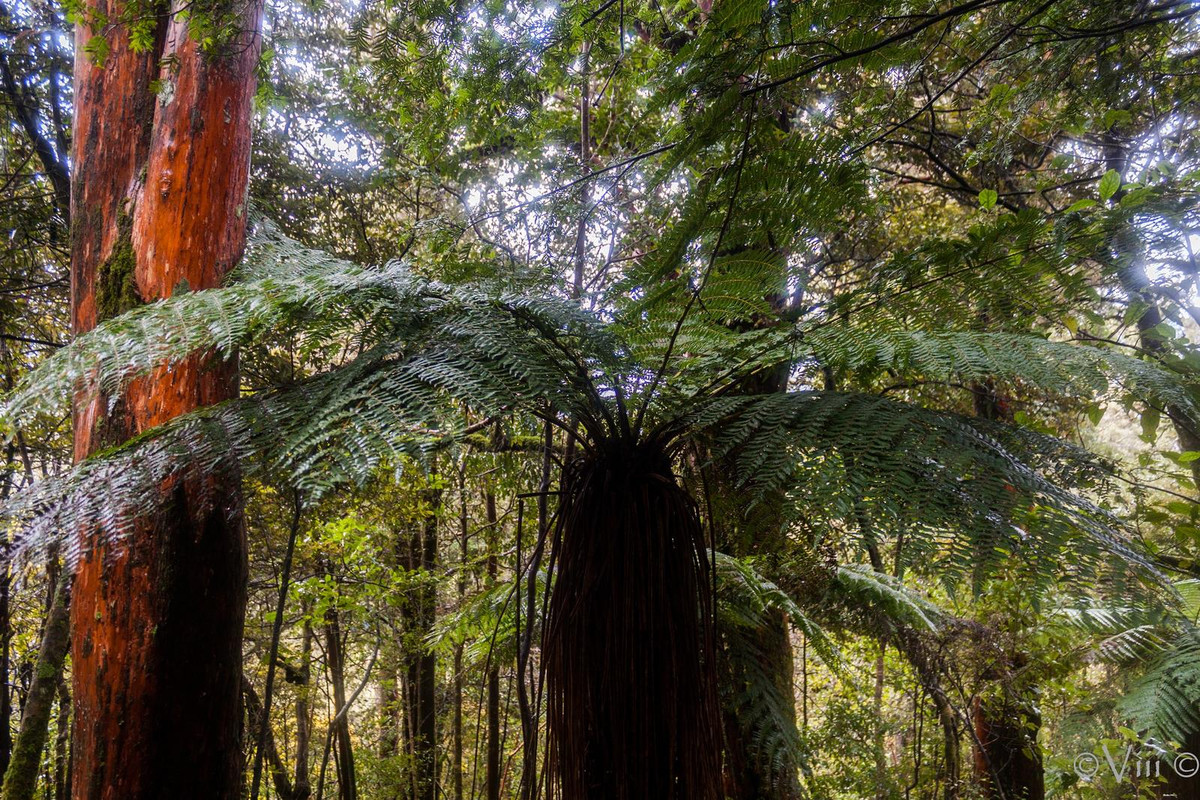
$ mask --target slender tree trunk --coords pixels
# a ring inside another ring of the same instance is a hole
[[[311,673],[311,659],[313,631],[309,616],[311,612],[311,601],[306,600],[303,609],[304,620],[302,634],[300,677],[304,681],[298,690],[295,706],[296,730],[296,751],[294,777],[293,783],[296,800],[307,800],[311,795],[311,783],[309,773],[309,751],[311,739],[312,723],[309,698],[312,686]]]
[[[70,729],[71,700],[67,680],[60,675],[58,686],[58,701],[59,705],[55,746],[55,800],[66,800],[70,792],[71,778]]]
[[[260,749],[268,767],[276,793],[281,800],[297,800],[297,794],[289,779],[287,771],[277,747],[273,732],[267,720],[267,709],[259,698],[249,678],[243,674],[243,689],[248,720],[252,729],[264,730],[256,749],[256,758]],[[250,800],[256,800],[256,796],[252,792]]]
[[[464,770],[463,765],[463,646],[460,642],[455,648],[453,662],[453,699],[452,744],[453,800],[463,800]],[[457,599],[460,608],[465,601],[467,588],[467,571],[469,563],[469,520],[466,489],[466,462],[460,462],[459,475],[459,493],[460,503],[459,526],[459,558],[457,587]]]
[[[580,158],[583,178],[591,173],[591,85],[590,62],[591,42],[585,39],[581,44],[581,88],[579,105],[580,123]],[[577,223],[573,277],[570,296],[579,300],[583,295],[587,257],[587,225],[591,201],[590,182],[584,181],[580,189],[580,214]]]
[[[54,702],[70,642],[69,630],[72,576],[65,571],[57,579],[30,688],[25,701],[20,727],[0,793],[4,800],[32,800],[35,793]]]
[[[888,785],[888,773],[885,749],[883,705],[883,698],[885,678],[885,652],[884,645],[880,641],[879,650],[875,662],[873,701],[875,732],[874,740],[876,781],[876,799],[885,800],[889,796]]]
[[[7,770],[12,748],[11,725],[12,714],[11,671],[11,575],[7,557],[0,560],[0,776]],[[16,472],[17,444],[11,440],[6,448],[3,468],[0,472],[0,502],[6,501],[17,483]],[[3,385],[6,392],[13,390],[14,380],[12,359],[5,340],[0,337],[0,363],[3,367]],[[0,547],[6,554],[10,543],[7,533],[0,540]],[[4,326],[0,323],[0,333],[4,333]]]
[[[72,623],[74,796],[75,800],[234,799],[241,793],[241,644],[247,567],[238,477],[232,467],[220,474],[187,476],[160,488],[165,501],[143,516],[119,549],[88,533],[75,579]],[[91,32],[86,23],[76,28],[75,109],[72,190],[72,329],[77,335],[136,304],[169,296],[179,286],[201,289],[219,285],[244,249],[251,121],[261,17],[260,0],[212,12],[233,14],[231,39],[208,54],[190,37],[182,0],[173,0],[170,13],[161,14],[147,50],[134,52],[126,24],[105,26],[106,58],[99,64],[89,57]],[[237,367],[200,354],[134,382],[120,397],[79,396],[74,413],[76,460],[202,405],[236,396]],[[85,0],[84,14],[114,12],[104,0]]]
[[[409,538],[406,565],[411,572],[420,571],[422,578],[404,605],[409,650],[405,655],[405,692],[409,749],[411,760],[410,800],[436,800],[438,778],[436,696],[436,657],[424,643],[435,622],[437,594],[432,575],[437,566],[438,538],[438,515],[441,509],[442,493],[439,488],[429,488],[423,492],[427,515],[420,527],[413,529]],[[431,482],[436,482],[437,476],[435,471],[430,477]]]
[[[357,800],[357,790],[352,739],[350,735],[349,714],[342,714],[335,722],[334,730],[339,796],[339,800]],[[325,635],[328,665],[333,692],[335,708],[338,712],[345,708],[347,700],[345,685],[344,661],[339,616],[336,610],[331,609],[326,615]]]
[[[7,771],[12,749],[12,739],[10,726],[13,711],[12,706],[12,697],[9,683],[11,679],[11,625],[10,602],[11,578],[7,559],[0,567],[0,775]]]
[[[271,735],[270,718],[274,693],[274,686],[280,641],[296,543],[302,520],[303,502],[299,491],[293,494],[293,509],[287,546],[281,570],[280,585],[268,654],[268,669],[261,717],[255,740],[250,799],[257,800],[260,785],[263,756],[267,737]],[[253,697],[253,687],[243,675],[244,688],[247,698]],[[282,778],[286,783],[286,773]],[[273,739],[270,746],[274,749]]]
[[[500,707],[499,666],[494,655],[489,661],[486,679],[487,683],[487,726],[486,779],[486,800],[499,800],[501,779],[500,768]],[[499,528],[495,493],[489,489],[485,499],[488,528],[487,580],[489,589],[495,585],[498,574],[498,566]]]

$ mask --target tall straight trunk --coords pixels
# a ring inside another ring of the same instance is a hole
[[[338,800],[357,800],[357,789],[354,762],[353,744],[350,734],[348,713],[342,713],[346,707],[347,699],[345,684],[344,656],[341,638],[340,621],[337,611],[332,609],[326,613],[325,628],[327,662],[333,691],[335,712],[340,714],[334,725],[333,735],[336,748],[336,763],[338,779]]]
[[[72,619],[74,798],[233,800],[241,791],[241,645],[247,570],[239,478],[232,468],[219,474],[187,476],[157,489],[165,501],[143,515],[119,549],[83,530],[86,548],[76,571]],[[201,289],[218,286],[244,250],[252,107],[259,50],[260,0],[228,8],[219,2],[211,14],[231,14],[229,39],[207,53],[190,37],[182,0],[173,0],[170,13],[161,14],[147,50],[134,51],[126,24],[103,27],[106,56],[101,64],[89,57],[90,26],[77,26],[73,139],[71,285],[73,333],[80,334],[135,305],[169,296],[178,287]],[[230,398],[237,394],[237,365],[200,354],[134,382],[120,397],[78,396],[74,413],[76,460],[198,407]],[[106,0],[85,0],[83,12],[115,18],[115,9]]]
[[[11,621],[10,602],[11,578],[7,561],[0,568],[0,775],[7,771],[12,749],[12,739],[10,726],[13,710],[10,686],[11,654]]]
[[[411,763],[410,800],[436,800],[437,784],[436,658],[424,643],[435,622],[437,595],[431,576],[437,565],[437,528],[442,496],[441,489],[431,488],[425,491],[428,514],[423,523],[412,531],[407,556],[407,566],[410,571],[420,570],[425,577],[420,581],[405,605],[408,638],[412,644],[405,656],[406,682],[405,686]]]
[[[464,777],[463,752],[463,644],[459,643],[455,647],[453,661],[453,712],[452,737],[453,741],[452,758],[452,794],[453,800],[463,800]],[[464,461],[459,464],[459,493],[460,503],[459,526],[459,558],[457,587],[457,598],[460,609],[465,601],[467,586],[467,571],[469,564],[469,520],[466,489],[466,466]]]
[[[309,750],[311,739],[312,724],[309,697],[312,690],[311,661],[313,630],[309,617],[312,609],[311,601],[306,600],[303,609],[304,620],[302,634],[300,677],[304,681],[298,688],[295,704],[296,732],[296,752],[293,784],[296,800],[307,800],[311,795],[311,783],[309,773]]]
[[[498,661],[493,656],[489,661],[486,678],[487,684],[487,738],[485,796],[487,800],[499,800],[501,779],[500,770],[500,698]],[[487,584],[489,589],[495,585],[498,575],[499,528],[495,493],[488,489],[485,500],[488,527],[487,556]]]
[[[58,705],[57,730],[55,743],[54,770],[55,800],[65,800],[69,796],[71,776],[70,731],[71,700],[67,680],[60,674],[58,685]]]
[[[0,793],[3,800],[32,800],[36,789],[49,723],[69,644],[69,615],[72,577],[65,573],[52,579],[54,588],[32,681],[23,707],[20,726]]]
[[[11,575],[7,559],[0,559],[0,639],[0,776],[7,770],[12,748],[11,725],[12,714],[11,671]],[[6,501],[16,485],[17,442],[11,440],[5,450],[4,462],[0,472],[0,502]],[[0,363],[3,367],[3,385],[5,392],[11,391],[14,385],[13,368],[6,341],[0,337]],[[6,533],[0,540],[0,549],[6,552],[10,543]],[[4,326],[0,326],[1,334]]]

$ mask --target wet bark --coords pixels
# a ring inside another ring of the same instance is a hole
[[[233,466],[219,474],[189,475],[160,488],[163,500],[142,516],[119,550],[84,530],[84,554],[77,569],[72,627],[73,677],[73,796],[78,800],[161,798],[231,800],[241,792],[241,642],[247,570],[239,482]],[[73,132],[71,308],[73,333],[79,334],[139,303],[168,296],[181,286],[199,289],[218,286],[243,253],[254,76],[258,58],[261,2],[252,0],[231,10],[238,33],[217,52],[204,53],[188,33],[188,21],[175,13],[161,15],[150,48],[134,52],[126,25],[106,26],[107,55],[101,65],[88,56],[91,32],[85,24],[76,28],[75,117]],[[78,395],[74,411],[76,460],[195,408],[236,396],[237,366],[200,354],[134,382],[119,398]],[[108,2],[88,0],[85,11],[111,12]]]

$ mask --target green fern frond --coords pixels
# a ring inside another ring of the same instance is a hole
[[[818,656],[829,666],[836,667],[841,663],[842,658],[835,644],[817,624],[777,585],[760,574],[748,562],[714,550],[713,555],[717,578],[719,609],[725,628],[732,626],[748,630],[759,629],[767,624],[767,612],[779,612],[785,615],[809,640]]]
[[[1153,570],[1124,534],[1121,522],[1083,495],[1074,493],[1048,477],[1045,463],[1070,457],[1056,439],[1016,434],[1002,440],[991,435],[996,426],[871,395],[814,392],[718,398],[698,406],[687,422],[708,440],[715,457],[731,459],[752,502],[782,491],[795,516],[866,535],[861,529],[865,516],[875,532],[906,531],[914,544],[924,543],[924,553],[952,576],[981,576],[1015,553],[1039,577],[1079,578],[1094,573],[1112,557]],[[1097,470],[1087,461],[1059,472],[1091,481]],[[1069,564],[1060,556],[1070,548]]]
[[[770,636],[779,636],[779,631],[770,631],[772,614],[782,614],[802,631],[821,659],[834,668],[841,668],[841,656],[828,636],[776,585],[763,577],[747,562],[719,552],[713,552],[717,581],[717,627],[723,643],[723,668],[728,674],[722,686],[723,702],[741,727],[740,737],[745,746],[747,758],[753,762],[759,774],[770,776],[774,786],[795,779],[797,771],[807,771],[803,743],[796,725],[794,696],[779,683],[771,661],[773,654],[764,649],[763,642]]]
[[[1181,376],[1153,362],[1142,360],[1107,347],[1058,342],[1031,335],[961,331],[944,332],[868,330],[859,326],[831,325],[803,334],[804,341],[820,364],[852,371],[857,375],[866,377],[884,372],[919,376],[927,379],[970,382],[992,378],[1025,384],[1040,393],[1075,398],[1093,398],[1111,391],[1127,392],[1156,406],[1177,408],[1197,419],[1200,409]]]
[[[590,367],[611,368],[620,351],[602,326],[575,303],[550,296],[526,296],[478,285],[453,287],[426,280],[398,261],[378,270],[367,269],[302,246],[265,221],[258,226],[233,284],[221,289],[184,293],[134,310],[97,327],[29,373],[0,409],[0,420],[15,427],[39,413],[61,413],[77,391],[97,391],[114,398],[134,378],[202,351],[227,358],[251,343],[267,341],[285,327],[302,331],[302,340],[318,346],[330,341],[353,342],[358,353],[379,347],[406,350],[437,338],[461,341],[497,368],[509,370],[511,380],[524,386],[536,385],[565,399],[586,388]],[[563,363],[564,342],[577,354],[576,363]],[[574,387],[570,392],[555,391],[550,384]],[[577,403],[567,400],[573,411],[583,411]]]
[[[865,565],[839,565],[835,585],[840,596],[853,604],[861,604],[883,612],[886,616],[912,628],[934,632],[938,627],[938,619],[944,614],[938,607],[894,577],[877,572]]]

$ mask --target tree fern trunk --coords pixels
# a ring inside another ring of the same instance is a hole
[[[218,800],[237,798],[241,789],[241,644],[247,569],[238,479],[232,469],[221,474],[187,476],[164,488],[162,509],[143,516],[120,547],[85,537],[85,551],[77,568],[72,629],[75,762],[73,796],[79,800],[163,798]],[[218,2],[210,13],[229,14],[230,37],[209,54],[189,35],[189,22],[175,13],[156,16],[146,49],[134,51],[127,23],[104,27],[105,47],[96,48],[88,24],[77,27],[72,202],[72,329],[77,335],[139,303],[166,297],[181,287],[196,289],[218,286],[240,257],[244,246],[252,105],[259,48],[260,3],[252,1],[232,8]],[[237,393],[237,365],[199,355],[138,380],[120,398],[78,397],[74,414],[76,460],[199,406],[230,398]],[[87,0],[83,14],[115,11],[109,3]],[[104,51],[103,64],[90,56]]]

